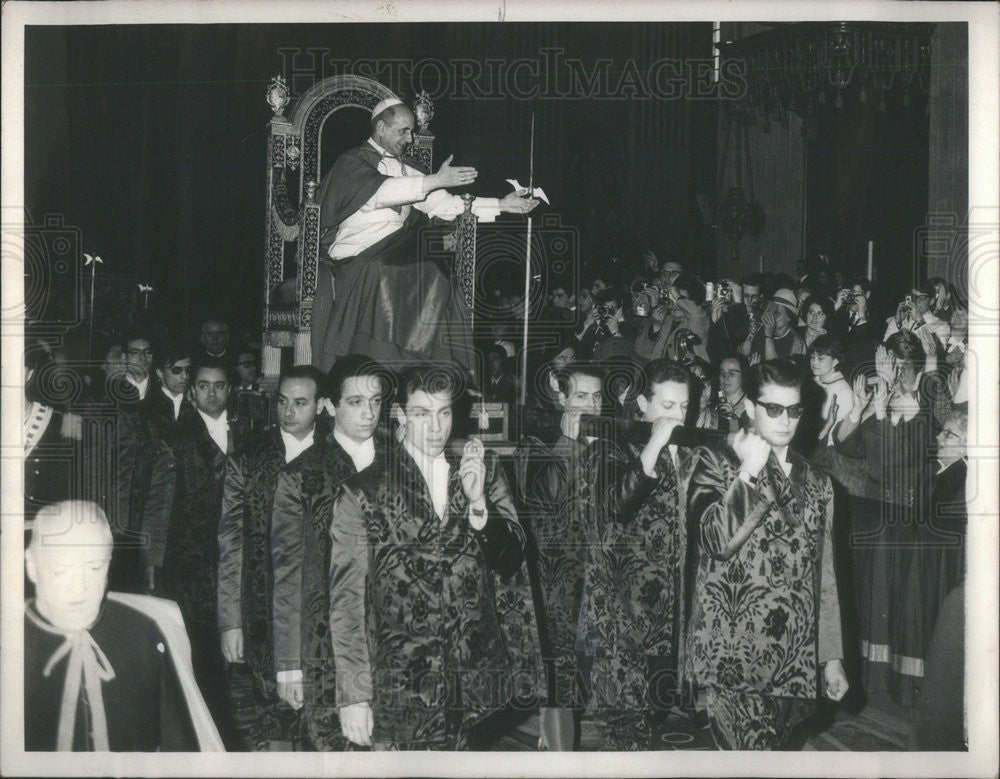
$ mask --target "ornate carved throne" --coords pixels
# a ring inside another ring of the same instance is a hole
[[[323,172],[322,135],[325,122],[336,111],[350,107],[371,110],[377,102],[394,94],[375,80],[353,75],[336,75],[320,82],[292,101],[285,81],[279,76],[272,79],[266,96],[273,112],[267,149],[266,264],[263,328],[262,373],[273,380],[280,374],[282,349],[294,352],[294,364],[311,362],[310,329],[319,258],[320,208],[316,195]],[[466,211],[457,221],[456,248],[460,284],[471,310],[473,302],[476,218],[471,212],[468,197]],[[433,162],[434,135],[428,128],[434,109],[426,93],[419,94],[412,107],[419,123],[409,155],[430,169]],[[294,262],[295,278],[286,278],[290,262]],[[327,159],[326,170],[333,161]]]

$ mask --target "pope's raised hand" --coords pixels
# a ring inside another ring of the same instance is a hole
[[[435,188],[444,188],[465,186],[474,182],[478,175],[478,171],[472,167],[454,167],[450,164],[453,159],[453,155],[449,155],[442,163],[436,174],[433,174]]]
[[[521,196],[514,192],[500,199],[499,205],[502,212],[526,214],[533,210],[540,203],[539,199]]]

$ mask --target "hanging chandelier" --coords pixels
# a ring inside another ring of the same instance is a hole
[[[767,31],[719,45],[722,58],[745,62],[746,89],[741,101],[762,119],[779,121],[787,111],[794,110],[803,117],[818,105],[831,104],[840,109],[849,98],[863,103],[877,98],[881,112],[886,110],[886,97],[897,88],[902,91],[902,106],[909,106],[915,89],[925,97],[930,92],[931,34],[935,25],[928,23],[835,22],[810,22],[778,25]]]

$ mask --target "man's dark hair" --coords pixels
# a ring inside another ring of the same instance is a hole
[[[416,392],[422,391],[428,394],[447,394],[453,403],[458,399],[464,388],[459,369],[452,363],[425,363],[412,366],[403,371],[399,383],[397,401],[400,407],[405,410],[409,398]]]
[[[764,278],[762,274],[758,272],[753,272],[741,278],[740,283],[741,286],[754,286],[760,289],[764,283]]]
[[[897,360],[908,363],[916,373],[923,370],[926,364],[926,354],[920,339],[913,332],[906,330],[900,330],[890,336],[885,341],[886,348],[896,356]]]
[[[819,336],[814,340],[808,351],[810,356],[814,354],[829,356],[839,363],[843,358],[843,345],[839,338],[829,333],[826,333]]]
[[[154,360],[153,365],[154,369],[166,370],[179,361],[194,356],[194,352],[190,344],[186,341],[178,339],[167,339],[159,348],[154,350]]]
[[[358,354],[349,354],[337,359],[327,375],[325,391],[334,406],[339,405],[342,395],[344,382],[348,379],[365,376],[377,377],[381,380],[383,398],[387,399],[393,386],[393,381],[390,371],[374,359],[366,355]]]
[[[785,288],[795,291],[797,289],[803,288],[803,286],[798,279],[793,277],[787,273],[783,272],[776,275],[773,280],[774,290]]]
[[[372,117],[370,121],[370,131],[373,135],[376,130],[377,124],[381,121],[391,125],[397,114],[404,110],[411,111],[405,104],[395,104],[386,108],[378,114]]]
[[[572,363],[554,373],[555,378],[559,388],[559,391],[568,396],[569,392],[569,386],[571,378],[575,376],[584,376],[594,378],[603,384],[605,373],[599,366],[591,363],[580,362],[578,363]]]
[[[326,378],[321,370],[310,364],[300,364],[288,369],[281,374],[278,385],[279,391],[282,383],[286,380],[292,380],[311,379],[315,384],[315,392],[314,397],[318,399],[324,395],[326,383]]]
[[[692,378],[691,373],[678,363],[664,358],[651,360],[642,370],[640,378],[642,385],[637,394],[642,394],[648,399],[652,398],[654,385],[671,382],[683,384],[691,388]]]
[[[760,363],[752,368],[749,379],[744,385],[744,390],[751,401],[757,402],[764,386],[769,384],[801,390],[802,386],[802,375],[795,363],[788,359],[776,359]]]
[[[232,386],[235,383],[233,375],[227,361],[221,358],[210,355],[206,355],[191,366],[190,374],[192,387],[198,379],[198,375],[200,371],[210,369],[217,369],[222,371],[225,375],[227,383]]]
[[[675,279],[673,286],[679,290],[684,291],[689,299],[696,304],[702,304],[705,300],[705,288],[703,284],[692,276],[687,274],[682,274]]]
[[[623,299],[622,295],[614,285],[601,290],[592,296],[595,309],[608,303],[614,302],[618,307],[622,307]]]
[[[871,282],[865,275],[860,275],[852,278],[847,281],[848,287],[859,286],[866,293],[871,292]]]
[[[120,343],[123,353],[127,353],[128,343],[137,340],[144,340],[149,343],[155,354],[156,350],[156,342],[151,332],[144,329],[133,329],[126,332],[121,339]]]

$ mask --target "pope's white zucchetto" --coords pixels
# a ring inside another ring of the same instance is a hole
[[[374,118],[388,108],[397,105],[402,105],[403,101],[399,98],[394,96],[392,97],[386,98],[377,103],[372,110],[371,116]]]

